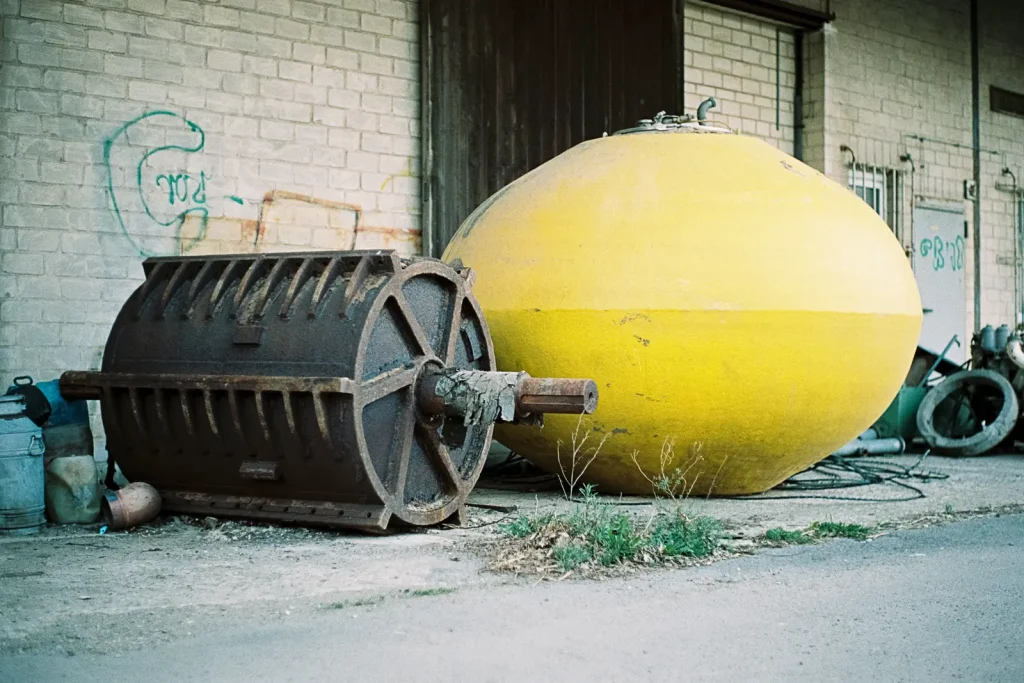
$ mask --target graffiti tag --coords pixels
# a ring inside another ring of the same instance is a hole
[[[925,238],[920,241],[918,251],[922,257],[932,256],[931,261],[934,272],[945,269],[956,272],[964,269],[965,243],[963,237],[958,236],[955,240],[944,240],[937,236],[933,238]]]
[[[198,231],[182,248],[186,252],[205,237],[209,215],[207,203],[207,184],[213,177],[204,170],[194,173],[175,167],[174,156],[163,153],[176,152],[188,155],[203,152],[207,136],[198,124],[178,114],[168,111],[153,111],[141,115],[120,126],[104,141],[103,148],[107,187],[114,215],[126,238],[142,256],[159,255],[142,243],[137,234],[147,235],[147,230],[130,230],[126,216],[143,214],[157,226],[171,228],[180,245],[182,225],[189,216],[199,217]],[[153,128],[180,137],[182,141],[148,147],[133,146],[128,136],[142,124],[153,124]],[[123,168],[128,172],[127,183],[116,182],[115,174]],[[231,195],[224,198],[239,204],[245,204],[241,198]]]
[[[194,189],[191,196],[191,201],[201,204],[206,204],[206,172],[201,171],[198,179],[186,173],[176,174],[161,174],[156,177],[155,182],[158,188],[165,183],[168,194],[168,204],[172,206],[177,202],[182,203],[189,200],[189,182],[193,182]]]

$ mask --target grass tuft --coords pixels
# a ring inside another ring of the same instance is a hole
[[[449,594],[455,592],[455,588],[445,587],[433,587],[435,588],[418,589],[411,591],[411,595],[415,597],[433,596]]]
[[[560,570],[567,572],[573,571],[581,565],[585,564],[593,560],[593,551],[592,547],[577,542],[573,542],[562,546],[554,548],[552,552],[553,557],[557,563]]]
[[[807,534],[805,530],[787,530],[780,527],[776,527],[765,532],[764,537],[766,541],[779,544],[804,544],[813,542],[813,537]]]
[[[335,602],[326,605],[326,609],[332,609],[339,610],[348,607],[370,606],[378,604],[384,601],[385,596],[381,595],[373,596],[346,601]]]
[[[668,558],[680,556],[701,558],[711,555],[717,546],[721,532],[720,524],[715,520],[708,517],[689,518],[682,515],[665,515],[656,519],[650,536]]]
[[[778,545],[803,544],[811,543],[819,539],[828,538],[848,538],[861,541],[869,539],[873,529],[862,525],[833,522],[815,522],[805,529],[793,530],[788,530],[781,528],[772,528],[765,532],[764,540],[770,543]]]
[[[498,525],[498,530],[504,535],[511,538],[520,539],[528,536],[536,531],[534,527],[533,520],[523,514],[507,522],[502,523]]]
[[[659,505],[652,518],[638,519],[601,500],[591,486],[584,486],[579,491],[574,509],[570,512],[532,517],[522,515],[498,527],[501,534],[520,543],[509,555],[522,559],[528,555],[548,557],[555,563],[549,568],[569,572],[595,567],[609,567],[627,564],[666,564],[678,558],[702,559],[713,554],[719,543],[720,527],[717,521],[706,517],[690,517],[678,506]],[[518,569],[520,564],[510,561],[505,563],[499,562],[497,568]]]
[[[871,529],[863,525],[832,522],[816,522],[811,525],[810,530],[819,538],[848,538],[856,540],[866,540],[871,535]]]

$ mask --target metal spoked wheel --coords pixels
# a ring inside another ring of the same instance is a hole
[[[397,519],[410,524],[437,523],[457,512],[480,474],[493,428],[493,423],[465,425],[460,417],[426,416],[417,407],[415,383],[425,369],[495,370],[493,349],[479,304],[467,293],[468,284],[462,277],[450,278],[448,269],[426,259],[407,267],[378,294],[362,336],[355,376],[362,379],[355,395],[355,411],[360,449],[370,459],[367,469],[373,484]]]

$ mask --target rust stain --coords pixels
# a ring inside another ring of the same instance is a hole
[[[276,252],[304,248],[344,250],[359,249],[394,249],[404,256],[419,254],[421,239],[420,229],[362,225],[363,211],[362,206],[284,190],[271,190],[265,194],[256,219],[221,217],[201,221],[191,215],[185,219],[179,243],[180,252],[194,255],[207,254]]]
[[[242,238],[245,241],[257,239],[258,234],[260,231],[260,225],[257,220],[247,219],[241,220]]]
[[[399,228],[368,226],[361,226],[358,230],[359,233],[371,233],[396,234],[406,234],[412,236],[421,236],[421,230],[413,228]]]
[[[299,201],[329,208],[349,210],[357,214],[357,217],[361,217],[362,211],[361,206],[353,204],[320,198],[289,191],[275,189],[266,193],[264,197],[264,205],[273,204],[277,199]]]

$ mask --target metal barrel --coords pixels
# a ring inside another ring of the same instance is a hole
[[[158,258],[143,263],[146,279],[125,304],[111,329],[100,372],[66,372],[60,379],[64,397],[100,400],[109,453],[129,480],[151,483],[161,494],[164,511],[382,530],[391,523],[432,525],[460,513],[485,461],[494,422],[453,417],[421,406],[423,379],[438,373],[469,372],[498,376],[486,321],[470,290],[471,277],[433,259],[404,260],[388,250]]]
[[[19,395],[0,396],[0,534],[29,534],[38,532],[45,523],[44,476],[44,445],[41,428],[25,415],[25,398]]]

